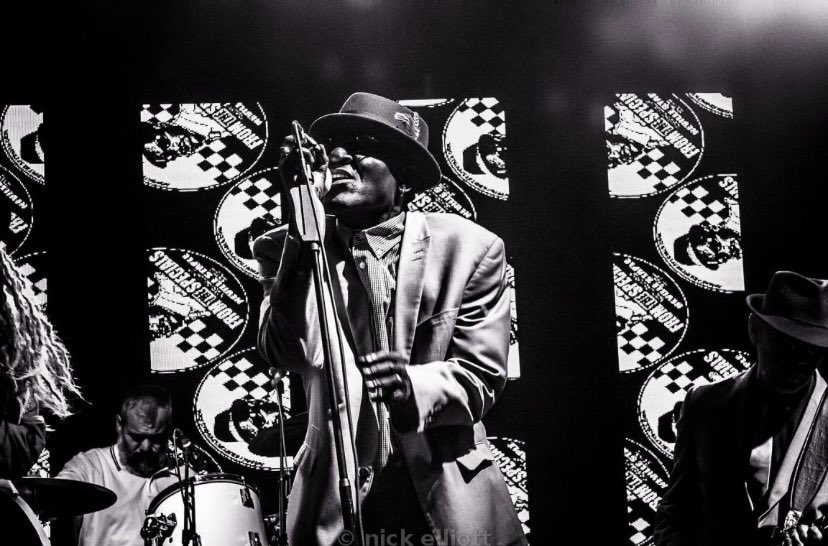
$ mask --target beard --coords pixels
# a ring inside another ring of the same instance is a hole
[[[127,463],[134,473],[143,477],[150,477],[165,465],[166,459],[166,455],[163,451],[158,453],[137,451],[130,454],[127,458]]]

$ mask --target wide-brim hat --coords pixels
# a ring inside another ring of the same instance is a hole
[[[798,340],[820,347],[828,347],[828,280],[809,278],[791,271],[779,271],[772,276],[766,294],[750,294],[746,300],[751,311],[773,328]]]
[[[393,149],[396,161],[406,167],[406,182],[416,191],[422,191],[440,182],[441,173],[437,161],[428,150],[429,132],[426,122],[420,118],[418,113],[392,100],[374,94],[358,92],[348,98],[338,113],[325,115],[314,121],[309,131],[317,140],[360,134],[367,134]]]

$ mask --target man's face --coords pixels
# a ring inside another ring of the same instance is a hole
[[[118,432],[118,444],[125,463],[133,473],[145,477],[149,477],[162,467],[165,463],[171,420],[171,407],[158,407],[144,402],[129,409],[125,421],[118,415],[116,424]]]
[[[763,384],[773,391],[782,394],[793,394],[807,385],[816,368],[824,371],[827,350],[803,342],[776,330],[754,315],[751,314],[749,326],[752,341],[756,347],[758,361],[757,368],[758,377]]]
[[[392,209],[395,203],[398,185],[387,163],[377,157],[380,153],[378,146],[366,145],[365,140],[376,143],[369,137],[360,137],[344,142],[333,142],[329,151],[329,166],[332,177],[332,186],[323,199],[326,209],[353,227],[363,227],[370,225],[384,213]]]

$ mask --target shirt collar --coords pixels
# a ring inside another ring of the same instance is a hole
[[[381,223],[362,230],[355,230],[337,221],[337,230],[340,237],[349,248],[359,245],[364,241],[377,259],[381,258],[399,243],[405,226],[406,213],[403,211]]]

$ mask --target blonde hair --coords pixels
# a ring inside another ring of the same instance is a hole
[[[3,298],[0,308],[0,373],[9,377],[16,386],[15,394],[22,410],[40,407],[55,416],[62,418],[72,414],[68,398],[72,395],[83,401],[81,393],[74,380],[68,352],[41,308],[37,303],[30,282],[15,265],[6,251],[4,244],[0,243],[0,286]]]

